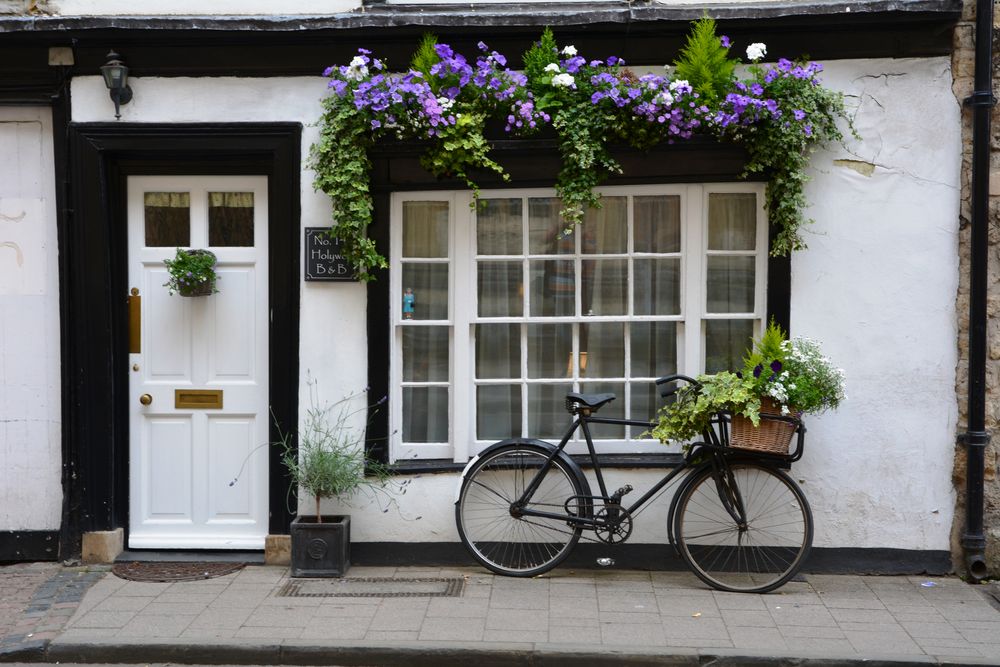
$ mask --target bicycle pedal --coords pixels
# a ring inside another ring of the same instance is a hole
[[[631,492],[634,488],[630,485],[626,484],[626,485],[618,489],[615,493],[613,497],[619,499],[624,496]]]

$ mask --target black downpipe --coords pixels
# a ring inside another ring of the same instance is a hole
[[[967,453],[966,526],[961,542],[965,555],[966,573],[977,583],[986,577],[988,569],[985,559],[984,506],[984,472],[985,450],[991,438],[985,429],[986,377],[988,257],[988,220],[991,114],[995,101],[992,89],[993,0],[977,0],[976,12],[974,93],[965,103],[973,107],[972,212],[970,247],[970,291],[967,431],[959,439],[965,444]]]

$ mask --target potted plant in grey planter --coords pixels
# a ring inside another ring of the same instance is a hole
[[[390,470],[386,465],[370,458],[365,449],[365,428],[352,425],[355,415],[369,411],[365,400],[360,407],[351,407],[365,393],[350,395],[333,404],[318,405],[315,397],[298,434],[285,434],[278,443],[283,449],[282,460],[290,474],[293,483],[315,500],[315,516],[299,515],[291,523],[291,576],[296,577],[339,577],[346,573],[350,565],[350,515],[322,515],[321,500],[335,498],[345,503],[359,491],[387,491]]]

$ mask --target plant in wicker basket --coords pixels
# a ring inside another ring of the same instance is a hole
[[[744,357],[744,368],[738,373],[723,372],[712,375],[701,375],[697,379],[701,386],[690,385],[678,390],[676,402],[662,408],[653,435],[663,441],[693,439],[709,426],[709,420],[718,412],[730,413],[732,429],[730,441],[732,446],[771,453],[787,453],[790,441],[797,427],[793,419],[805,413],[819,413],[838,406],[846,397],[844,386],[844,371],[834,366],[830,359],[823,356],[818,341],[799,337],[790,340],[777,324],[772,322]]]
[[[216,256],[210,251],[202,249],[195,249],[187,250],[178,247],[174,258],[164,260],[168,273],[168,281],[163,285],[168,288],[169,294],[179,293],[182,297],[207,296],[219,291],[214,286],[218,278],[215,268],[217,260]]]

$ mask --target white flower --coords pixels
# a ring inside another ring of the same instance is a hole
[[[437,101],[442,110],[446,111],[450,109],[455,104],[455,100],[445,97],[438,97]]]
[[[368,74],[368,69],[362,56],[355,56],[350,63],[348,67],[348,71],[345,74],[346,77],[359,81],[365,78]]]
[[[673,103],[674,99],[672,95],[666,91],[662,91],[655,99],[656,102],[664,106],[669,106]]]
[[[758,42],[751,44],[747,47],[746,53],[749,60],[756,62],[763,58],[766,54],[766,44]]]
[[[670,91],[675,91],[679,88],[683,87],[686,88],[690,88],[690,83],[686,80],[675,80],[670,82],[669,87]]]
[[[551,63],[545,67],[543,71],[550,72],[559,72],[560,70],[559,65],[556,63]]]
[[[567,73],[561,73],[554,76],[552,80],[552,85],[558,87],[569,87],[574,86],[575,80],[573,76]]]
[[[577,49],[572,45],[566,45],[562,50],[562,54],[568,57],[572,57],[577,55]]]

